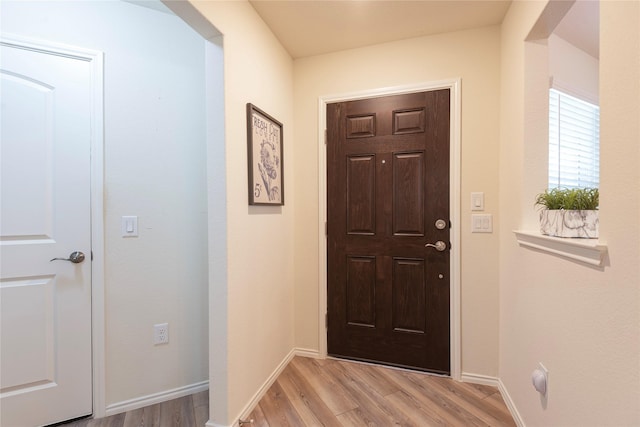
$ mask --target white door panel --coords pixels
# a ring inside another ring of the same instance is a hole
[[[0,138],[0,257],[0,382],[1,426],[38,426],[90,414],[92,409],[91,364],[91,226],[90,220],[91,68],[89,61],[66,54],[4,43],[1,48],[0,65],[1,133]],[[67,258],[72,251],[82,251],[87,259],[78,265],[67,261],[49,261],[54,258]]]
[[[41,83],[31,81],[24,76],[14,75],[2,72],[2,138],[3,142],[2,159],[2,183],[1,187],[3,200],[1,207],[0,235],[4,238],[51,237],[52,233],[51,178],[52,161],[53,89]],[[30,158],[31,165],[39,165],[35,168],[23,169],[21,159]],[[10,140],[20,135],[20,141]],[[26,192],[30,197],[22,197]]]

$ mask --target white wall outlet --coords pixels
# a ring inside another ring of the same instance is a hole
[[[169,343],[169,323],[163,323],[161,324],[155,324],[154,327],[153,341],[154,345],[165,344]]]

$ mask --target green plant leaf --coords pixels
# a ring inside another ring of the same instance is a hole
[[[599,188],[584,188],[574,189],[562,188],[553,188],[537,195],[535,201],[535,205],[541,206],[542,209],[557,210],[563,209],[566,210],[596,210],[599,206]]]

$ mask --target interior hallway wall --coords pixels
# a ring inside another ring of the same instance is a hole
[[[204,104],[204,43],[201,37],[174,15],[122,2],[22,2],[2,1],[2,32],[104,51],[105,125],[104,159],[105,175],[105,229],[106,405],[116,412],[129,400],[203,383],[208,380],[207,280],[207,225],[205,121]],[[139,238],[121,238],[120,218],[124,215],[137,215],[139,219]],[[169,322],[170,344],[153,346],[153,324]]]
[[[640,2],[604,1],[600,3],[600,147],[601,153],[600,240],[607,243],[609,255],[605,269],[593,268],[552,255],[519,247],[512,232],[517,229],[537,229],[537,214],[533,206],[534,196],[546,188],[546,153],[548,145],[544,112],[549,71],[544,60],[540,61],[541,43],[525,43],[525,39],[545,8],[547,2],[514,2],[502,25],[500,177],[500,378],[526,426],[634,426],[640,424],[640,266],[640,77]],[[548,398],[544,399],[532,388],[530,376],[540,361],[549,369]]]
[[[212,357],[210,388],[210,404],[211,422],[215,425],[230,425],[235,422],[262,386],[294,348],[293,280],[294,276],[294,213],[297,179],[294,173],[294,155],[296,142],[293,132],[293,66],[291,58],[248,2],[226,2],[192,1],[192,5],[221,32],[224,60],[224,117],[226,184],[226,284],[212,282],[212,286],[223,298],[212,298],[210,308],[213,317],[226,312],[226,325],[217,324],[212,331],[210,349]],[[248,206],[248,196],[246,103],[252,103],[282,123],[284,136],[283,151],[285,206]],[[219,351],[227,352],[224,356],[218,355]]]

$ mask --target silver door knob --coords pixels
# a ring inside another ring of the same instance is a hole
[[[76,264],[84,261],[85,257],[84,253],[77,251],[73,251],[69,256],[69,258],[54,258],[50,260],[50,262],[56,260],[69,261]]]
[[[438,219],[435,223],[435,227],[439,230],[442,230],[446,228],[447,227],[447,223],[446,221],[442,219]]]
[[[432,243],[425,244],[425,247],[431,247],[436,249],[436,250],[441,252],[446,250],[447,244],[443,241],[438,241],[434,243],[436,244],[430,244]]]

